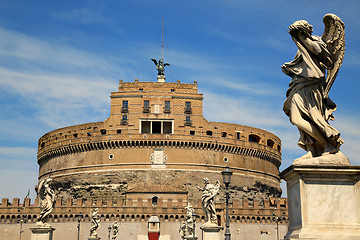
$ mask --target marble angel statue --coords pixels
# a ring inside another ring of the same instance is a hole
[[[37,196],[39,199],[39,204],[41,211],[37,219],[36,226],[39,227],[51,227],[47,223],[49,215],[52,211],[54,207],[55,199],[55,194],[53,190],[51,189],[49,185],[52,180],[53,179],[47,179],[45,180],[41,180],[38,186],[37,191]]]
[[[90,233],[90,237],[97,238],[97,234],[99,229],[100,229],[101,225],[100,224],[100,218],[98,214],[98,208],[96,208],[90,211],[91,221]]]
[[[187,212],[185,221],[181,224],[179,231],[179,232],[181,239],[194,239],[194,236],[197,240],[197,237],[193,235],[195,235],[194,224],[193,219],[193,215],[195,212],[192,206],[191,206],[189,202],[188,204],[185,208]]]
[[[334,120],[333,112],[335,111],[337,106],[329,97],[329,92],[337,75],[343,60],[345,49],[345,28],[344,24],[339,17],[333,14],[327,14],[322,18],[325,25],[325,30],[322,37],[312,35],[313,30],[311,25],[305,20],[300,20],[293,23],[289,28],[289,32],[298,49],[293,61],[286,63],[282,66],[282,71],[292,78],[287,91],[283,109],[286,114],[290,119],[290,122],[298,128],[300,135],[298,145],[308,153],[295,161],[301,161],[327,155],[334,155],[338,153],[340,146],[343,142],[340,136],[340,132],[329,124],[329,120]]]
[[[215,207],[215,203],[214,199],[216,195],[217,195],[220,188],[220,183],[218,179],[215,184],[215,185],[210,183],[210,181],[208,178],[204,178],[204,180],[205,186],[202,188],[198,187],[201,192],[202,190],[202,206],[205,216],[205,221],[206,221],[204,225],[216,225],[217,227],[217,219]]]
[[[112,236],[112,240],[115,240],[116,239],[119,232],[119,226],[117,221],[115,221],[112,226],[113,234]]]

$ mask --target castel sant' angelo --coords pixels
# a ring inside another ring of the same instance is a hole
[[[146,224],[151,215],[157,215],[163,223],[163,236],[169,235],[169,239],[178,239],[179,221],[183,221],[185,214],[184,208],[188,203],[192,204],[198,216],[198,228],[204,219],[201,207],[201,193],[197,187],[202,186],[205,176],[212,182],[222,179],[221,173],[227,166],[233,173],[231,184],[230,218],[232,223],[231,230],[234,235],[254,237],[249,239],[259,239],[264,235],[275,235],[276,221],[273,212],[280,216],[281,232],[286,231],[287,218],[287,200],[281,197],[279,170],[281,162],[281,141],[277,136],[265,130],[243,125],[208,121],[203,116],[203,95],[199,93],[197,83],[165,82],[165,76],[158,76],[156,81],[143,82],[136,79],[132,82],[119,81],[118,90],[111,93],[110,115],[105,121],[88,123],[62,128],[47,133],[38,140],[39,181],[52,178],[51,186],[56,195],[55,207],[49,218],[49,223],[58,229],[54,232],[55,239],[63,239],[74,236],[77,220],[76,215],[81,211],[84,215],[84,226],[81,231],[81,236],[88,237],[89,214],[91,207],[98,207],[101,221],[111,224],[114,220],[124,224],[123,234],[130,237],[125,239],[140,239],[135,236],[146,235]],[[23,204],[16,198],[12,203],[3,198],[0,209],[0,231],[8,236],[18,236],[17,230],[13,225],[26,214],[26,225],[35,224],[37,215],[40,212],[37,199],[33,205],[29,199],[25,199]],[[224,226],[224,187],[222,186],[216,200],[216,208],[219,226]],[[30,236],[30,231],[25,228],[24,236]],[[99,232],[106,236],[106,226]]]

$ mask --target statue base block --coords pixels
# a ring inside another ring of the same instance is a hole
[[[196,240],[199,238],[197,236],[193,237],[194,236],[185,236],[184,239],[187,240]]]
[[[157,80],[159,81],[157,82],[161,82],[164,83],[166,78],[165,77],[164,75],[158,75]]]
[[[53,233],[55,230],[55,228],[51,227],[43,227],[41,228],[30,228],[31,232],[31,240],[53,240]]]
[[[88,240],[100,240],[102,238],[98,237],[89,237]]]
[[[281,178],[285,179],[287,183],[288,204],[289,218],[289,229],[284,239],[289,240],[301,239],[304,240],[333,240],[344,239],[351,240],[360,239],[360,166],[350,166],[298,165],[292,165],[280,174]]]
[[[223,231],[223,227],[217,226],[203,226],[199,228],[202,230],[202,234],[203,236],[202,240],[219,240],[221,239],[220,232],[222,229]]]

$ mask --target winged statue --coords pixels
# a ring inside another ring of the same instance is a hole
[[[204,177],[204,181],[205,185],[203,188],[198,187],[201,192],[202,190],[202,207],[206,218],[205,221],[206,221],[205,225],[211,226],[212,225],[216,225],[217,227],[217,219],[215,207],[215,201],[214,199],[216,195],[217,195],[220,188],[220,182],[218,179],[215,184],[211,184],[209,179]]]
[[[329,120],[334,120],[333,112],[336,110],[337,106],[329,97],[329,93],[338,73],[343,61],[345,49],[345,26],[341,19],[337,16],[329,13],[322,18],[325,25],[325,29],[322,37],[312,35],[313,27],[306,20],[299,20],[290,25],[288,31],[296,45],[298,50],[293,61],[286,63],[282,66],[282,71],[292,78],[287,91],[283,109],[285,113],[289,118],[291,123],[298,128],[300,135],[298,145],[308,152],[297,160],[308,159],[338,153],[341,145],[343,141],[340,136],[340,132],[329,124]]]
[[[48,218],[54,207],[55,199],[55,194],[53,190],[49,186],[52,179],[44,179],[46,180],[41,180],[38,186],[37,191],[37,195],[39,199],[39,204],[41,211],[37,219],[36,226],[38,227],[42,227],[47,228],[45,227],[50,227],[47,222],[48,222]]]
[[[159,61],[158,61],[155,59],[151,59],[154,63],[156,66],[156,68],[158,72],[158,76],[164,76],[165,74],[165,66],[170,66],[170,64],[169,63],[165,63],[164,64],[163,59],[159,59]]]

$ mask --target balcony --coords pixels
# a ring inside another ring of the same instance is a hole
[[[141,112],[146,113],[150,113],[150,108],[148,107],[143,107],[143,111]]]
[[[121,121],[121,125],[128,125],[128,120],[126,119],[127,120],[123,119]]]
[[[185,126],[192,126],[192,121],[190,120],[185,120],[184,123]]]
[[[186,114],[192,114],[192,108],[190,107],[186,108],[184,110],[185,115]]]
[[[170,108],[164,108],[163,112],[166,113],[171,113],[171,112]]]
[[[129,111],[128,112],[128,107],[125,108],[123,107],[122,106],[121,113],[128,113]]]

